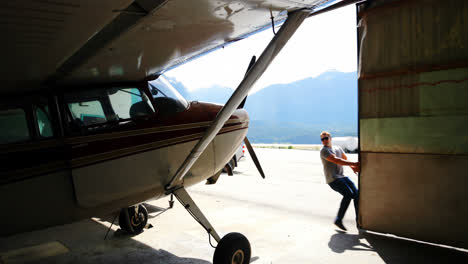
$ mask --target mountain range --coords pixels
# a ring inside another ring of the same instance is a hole
[[[328,130],[335,136],[357,136],[357,72],[347,73],[335,71],[328,71],[314,78],[308,78],[286,84],[277,84],[269,86],[247,97],[245,108],[249,113],[250,121],[248,136],[253,143],[279,143],[302,144],[320,144],[319,135],[321,131]],[[173,85],[186,99],[225,104],[234,90],[228,87],[216,86],[190,91],[181,83],[174,78],[167,78]]]

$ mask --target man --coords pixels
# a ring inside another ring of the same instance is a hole
[[[320,152],[322,163],[324,168],[324,172],[327,184],[334,190],[343,196],[337,216],[334,223],[336,226],[345,231],[347,230],[342,221],[349,205],[353,198],[356,215],[356,221],[357,223],[358,209],[358,191],[352,181],[347,177],[343,175],[343,166],[350,166],[353,170],[356,173],[360,171],[360,166],[359,162],[352,162],[347,160],[347,157],[341,147],[337,146],[332,146],[332,138],[330,132],[325,131],[320,134],[320,136],[323,146]]]

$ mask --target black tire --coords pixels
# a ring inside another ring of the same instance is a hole
[[[229,170],[228,172],[228,176],[233,176],[233,172],[236,166],[235,165],[234,156],[228,163],[227,165],[229,165],[231,169],[229,174]]]
[[[233,176],[233,171],[235,167],[234,159],[231,159],[225,166],[222,171],[227,173],[229,177],[230,176]]]
[[[246,264],[250,263],[251,253],[251,249],[250,244],[247,238],[243,235],[239,233],[229,233],[221,239],[216,248],[213,259],[213,264]]]
[[[233,169],[234,171],[234,169],[237,165],[236,166],[235,155],[230,161],[230,163]]]
[[[119,216],[119,225],[121,229],[133,235],[141,233],[146,225],[148,220],[148,212],[145,206],[141,204],[140,203],[138,210],[138,216],[135,216],[135,208],[134,206],[127,208],[123,208],[120,213]],[[127,210],[129,218],[127,218],[124,210]]]

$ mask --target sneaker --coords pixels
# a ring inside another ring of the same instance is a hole
[[[346,227],[343,225],[342,221],[336,220],[334,223],[337,227],[344,231],[347,231]]]

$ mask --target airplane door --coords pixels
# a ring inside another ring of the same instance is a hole
[[[79,206],[85,208],[91,208],[117,202],[129,205],[132,201],[149,199],[157,194],[163,194],[165,175],[161,170],[167,174],[167,167],[165,162],[158,162],[165,153],[158,143],[157,130],[149,126],[149,119],[154,111],[145,101],[144,95],[137,87],[125,86],[73,91],[67,92],[64,96],[64,106],[66,110],[67,118],[66,122],[69,133],[67,144],[70,154],[70,162],[72,169],[72,175],[76,198]]]
[[[426,241],[468,248],[468,228],[466,221],[468,214],[468,174],[465,169],[468,162],[468,106],[466,102],[468,95],[468,2],[461,0],[440,1],[434,0],[415,1],[375,1],[358,6],[359,22],[358,40],[359,44],[359,126],[362,169],[360,179],[360,224],[365,229]]]

